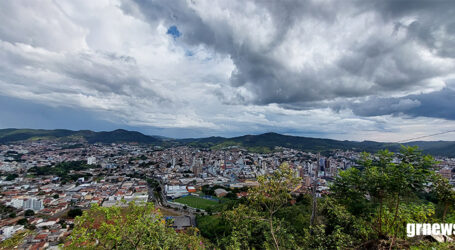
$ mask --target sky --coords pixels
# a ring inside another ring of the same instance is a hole
[[[303,136],[349,140],[399,141],[455,129],[455,1],[429,0],[345,0],[220,1],[214,0],[77,0],[16,0],[0,2],[0,124],[0,128],[89,129],[97,131],[121,128],[175,138],[215,136],[233,136],[271,132]],[[454,132],[426,138],[424,140],[455,140]]]

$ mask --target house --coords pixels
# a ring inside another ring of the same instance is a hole
[[[29,249],[32,250],[37,250],[46,249],[49,245],[49,243],[47,242],[42,241],[44,242],[40,242],[32,245]]]
[[[41,234],[37,234],[33,239],[32,242],[35,243],[46,241],[49,234],[50,233],[39,233]]]
[[[191,193],[195,193],[197,191],[195,187],[193,186],[188,186],[187,189],[188,192]]]
[[[173,218],[174,219],[172,227],[176,229],[177,230],[183,230],[186,228],[191,227],[193,226],[192,221],[190,216],[178,216]]]
[[[228,193],[225,189],[219,188],[217,189],[214,190],[214,191],[217,197],[223,197],[227,195]]]
[[[237,198],[247,197],[248,195],[248,193],[246,192],[240,192],[236,194]]]

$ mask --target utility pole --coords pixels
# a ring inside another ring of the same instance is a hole
[[[310,226],[313,226],[315,221],[317,206],[317,200],[316,193],[318,177],[318,173],[320,161],[320,155],[318,152],[317,165],[315,172],[315,175],[313,180],[312,195],[313,199],[312,208],[312,212],[310,222]]]

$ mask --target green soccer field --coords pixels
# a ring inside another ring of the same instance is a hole
[[[195,208],[202,209],[206,210],[208,207],[212,207],[218,205],[218,202],[210,200],[209,200],[195,196],[185,196],[187,197],[182,197],[174,200],[174,202],[176,202],[187,205],[187,206]]]

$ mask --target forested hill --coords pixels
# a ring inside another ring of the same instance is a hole
[[[26,140],[42,140],[49,139],[68,140],[68,141],[80,139],[86,140],[89,143],[98,143],[132,142],[154,144],[161,144],[162,140],[152,136],[145,135],[139,132],[133,131],[129,131],[120,129],[112,131],[108,131],[96,132],[88,130],[84,130],[76,131],[60,129],[53,130],[31,129],[2,129],[0,132],[0,143],[5,143]]]
[[[196,147],[218,149],[233,146],[243,147],[254,152],[270,152],[276,147],[285,147],[308,151],[324,151],[336,149],[362,151],[374,152],[383,149],[388,149],[392,151],[397,151],[401,146],[396,143],[389,143],[369,141],[358,142],[354,141],[341,141],[337,140],[305,137],[284,135],[276,133],[268,133],[257,135],[247,135],[229,138],[221,137],[192,138],[184,139],[171,139],[158,136],[153,136],[145,135],[139,132],[119,129],[118,130],[97,132],[86,130],[75,131],[62,129],[52,130],[30,129],[0,129],[0,143],[6,143],[24,140],[56,139],[61,140],[84,140],[90,143],[100,143],[133,142],[149,144],[161,146],[180,145],[187,145]],[[455,157],[455,141],[415,141],[403,145],[417,145],[426,153],[437,155]]]

